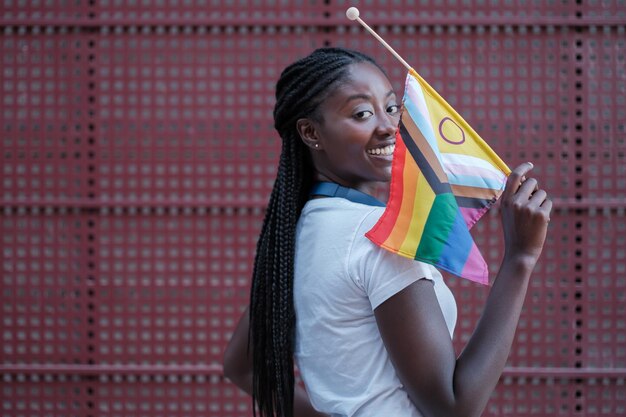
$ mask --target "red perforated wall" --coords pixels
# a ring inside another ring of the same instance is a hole
[[[400,92],[406,71],[367,33],[344,17],[345,9],[356,2],[339,0],[275,1],[63,1],[5,0],[0,11],[2,148],[0,194],[1,207],[2,307],[0,326],[1,417],[36,416],[251,416],[250,400],[221,376],[221,354],[247,301],[255,243],[275,173],[279,144],[271,122],[274,84],[284,66],[321,45],[342,45],[368,52],[386,67],[395,86]],[[626,127],[626,9],[622,0],[592,1],[374,0],[358,3],[362,16],[475,127],[511,166],[528,159],[535,163],[535,173],[556,202],[546,250],[533,278],[509,362],[483,416],[626,416]],[[488,289],[448,277],[460,307],[455,343],[459,349],[471,334]],[[494,272],[502,252],[498,213],[493,209],[475,228],[475,238]]]

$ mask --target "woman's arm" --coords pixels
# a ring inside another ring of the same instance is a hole
[[[532,168],[532,164],[522,164],[511,173],[502,197],[502,217],[505,240],[505,256],[488,298],[482,315],[474,332],[460,356],[456,358],[451,340],[431,282],[424,280],[419,280],[380,305],[375,311],[378,326],[393,363],[413,402],[425,416],[480,416],[504,368],[512,343],[526,293],[530,276],[543,247],[552,204],[544,191],[536,189],[537,183],[534,179],[523,181],[525,174]]]
[[[223,368],[224,376],[248,394],[252,396],[253,378],[253,366],[252,359],[253,357],[252,346],[248,352],[249,308],[246,308],[240,320],[224,353]],[[304,389],[296,384],[294,388],[294,415],[297,417],[324,417],[324,415],[316,411],[311,404],[308,395]]]

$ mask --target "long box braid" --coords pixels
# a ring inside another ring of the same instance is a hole
[[[371,58],[358,52],[339,48],[322,48],[286,67],[276,85],[276,103],[274,109],[274,125],[282,140],[282,147],[276,179],[271,194],[257,246],[251,287],[249,348],[253,348],[253,415],[264,417],[293,417],[295,314],[293,296],[295,241],[296,225],[312,184],[314,170],[309,152],[296,130],[296,121],[301,118],[315,118],[318,107],[337,85],[347,77],[349,65],[366,61],[377,65]]]

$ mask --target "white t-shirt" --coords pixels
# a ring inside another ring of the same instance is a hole
[[[295,263],[294,296],[296,319],[295,359],[313,405],[318,410],[333,416],[368,416],[421,417],[419,411],[414,407],[396,374],[379,332],[373,311],[380,304],[412,283],[422,278],[431,279],[451,336],[455,325],[457,312],[454,297],[443,281],[440,273],[432,266],[393,254],[375,245],[364,236],[378,220],[384,209],[351,202],[341,198],[323,198],[309,201],[304,208],[298,223]]]

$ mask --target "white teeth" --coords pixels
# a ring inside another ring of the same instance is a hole
[[[384,155],[382,156],[392,155],[395,148],[395,144],[394,144],[381,148],[371,149],[367,150],[367,153],[374,155]]]

